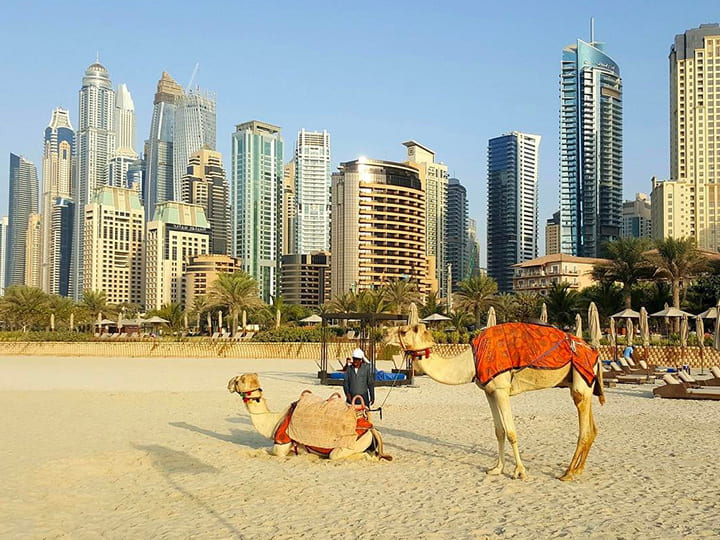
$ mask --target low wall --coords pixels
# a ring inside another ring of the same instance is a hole
[[[319,360],[321,351],[321,343],[281,343],[202,341],[180,342],[147,341],[136,342],[83,342],[77,343],[55,342],[0,342],[0,355],[57,356],[133,357],[234,358],[292,358],[312,360]],[[644,359],[651,365],[665,365],[686,364],[697,368],[701,367],[701,355],[699,347],[687,347],[683,353],[680,347],[661,347],[653,346],[646,350],[641,347],[636,347],[634,356],[635,360]],[[357,344],[350,342],[329,343],[329,360],[334,363],[335,359],[348,358]],[[432,350],[445,357],[454,357],[469,349],[468,344],[438,344]],[[703,366],[720,365],[720,352],[707,346],[703,351]],[[603,360],[613,359],[613,349],[609,346],[600,346],[600,355]],[[623,347],[617,347],[617,357],[622,355]],[[389,354],[379,355],[380,358],[387,357],[393,351],[386,351]]]

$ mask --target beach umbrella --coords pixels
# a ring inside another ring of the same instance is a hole
[[[221,332],[222,332],[223,326],[223,315],[222,310],[219,310],[217,315],[218,317],[218,331]]]
[[[634,325],[632,321],[632,319],[628,319],[626,325],[626,332],[627,336],[626,337],[627,345],[631,346],[633,345],[634,333]]]
[[[713,344],[713,348],[719,351],[720,351],[720,320],[719,318],[716,322],[714,336]],[[720,301],[718,301],[718,305],[717,307],[720,311]]]
[[[591,302],[588,309],[588,329],[590,337],[590,343],[593,348],[598,349],[600,346],[601,333],[599,315],[595,302]]]
[[[419,317],[417,307],[415,303],[411,301],[409,308],[408,318],[407,323],[409,325],[417,325],[419,322]]]
[[[488,311],[487,318],[486,327],[488,327],[495,326],[497,323],[496,314],[495,310],[493,306],[491,306]]]
[[[278,310],[280,309],[276,310],[275,319],[275,326],[277,330],[280,326],[281,322],[281,318],[282,314],[280,310]]]
[[[698,316],[702,318],[717,319],[718,309],[714,306],[699,314]]]
[[[246,328],[247,324],[247,314],[246,310],[243,310],[242,313],[242,326],[243,332]]]
[[[55,330],[55,314],[53,313],[51,313],[50,318],[50,330],[53,331]]]
[[[680,321],[680,341],[682,356],[683,364],[685,357],[685,350],[687,346],[688,332],[688,317],[684,315],[683,316]]]
[[[313,314],[300,320],[297,322],[312,324],[322,323],[322,318],[318,315],[317,314]]]
[[[700,350],[701,368],[701,373],[704,373],[704,332],[704,322],[702,316],[698,315],[695,320],[695,324],[696,334],[698,338],[698,342]]]
[[[69,325],[69,330],[72,332],[74,329],[74,312],[71,312],[70,316]]]
[[[647,311],[645,307],[641,307],[640,313],[640,317],[639,326],[643,347],[648,348],[650,343],[650,339],[648,317]]]
[[[422,319],[421,318],[421,322],[432,322],[445,321],[450,320],[450,318],[438,313],[434,313]]]
[[[583,335],[582,326],[582,318],[580,314],[576,314],[575,323],[575,335],[578,337],[582,339]]]
[[[201,316],[199,312],[197,314],[196,327],[196,331],[199,332],[200,330],[200,322]]]
[[[613,359],[615,360],[617,356],[617,350],[616,348],[617,344],[616,333],[615,320],[611,318],[610,321],[610,343],[613,349]]]
[[[542,323],[546,323],[547,325],[548,319],[547,305],[543,302],[541,307],[540,320]]]
[[[207,314],[207,325],[208,333],[212,333],[212,323],[211,314],[209,311]]]
[[[188,331],[189,326],[188,315],[186,311],[184,314],[184,327],[185,331]]]
[[[619,318],[623,319],[638,318],[640,317],[640,313],[629,308],[619,312],[612,315],[611,314],[611,318]]]
[[[101,325],[102,317],[102,312],[98,312],[97,319],[97,326],[99,326]]]

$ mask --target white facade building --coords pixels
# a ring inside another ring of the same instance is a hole
[[[327,131],[317,132],[305,131],[304,129],[299,132],[295,150],[295,192],[297,209],[296,224],[296,253],[306,254],[317,251],[325,251],[329,250],[330,216],[331,156],[330,149],[330,136]]]
[[[7,242],[8,220],[7,216],[0,217],[0,296],[4,295],[5,285],[5,278],[6,274],[5,270],[7,253]]]

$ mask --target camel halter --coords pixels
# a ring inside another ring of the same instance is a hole
[[[417,350],[412,350],[406,347],[401,334],[398,330],[397,334],[401,349],[412,356],[418,358],[425,356],[425,358],[429,358],[430,348],[421,349]]]
[[[262,388],[257,388],[252,390],[246,391],[238,391],[238,392],[242,398],[244,403],[248,403],[250,401],[254,401],[258,403],[260,402],[262,398],[261,396],[257,397],[251,397],[250,394],[257,392],[262,392]]]

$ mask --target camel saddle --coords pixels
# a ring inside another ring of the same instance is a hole
[[[588,384],[592,385],[596,375],[595,368],[599,354],[581,339],[551,326],[529,323],[507,323],[490,327],[478,334],[472,342],[476,367],[476,376],[481,385],[485,385],[499,374],[509,370],[532,369],[558,369],[570,362]]]
[[[362,413],[358,416],[355,408],[345,403],[344,399],[337,393],[325,400],[305,390],[297,402],[292,405],[287,417],[282,423],[281,428],[286,425],[286,437],[290,440],[309,446],[321,449],[346,448],[351,448],[358,437],[373,426]],[[274,438],[278,440],[278,432]]]

